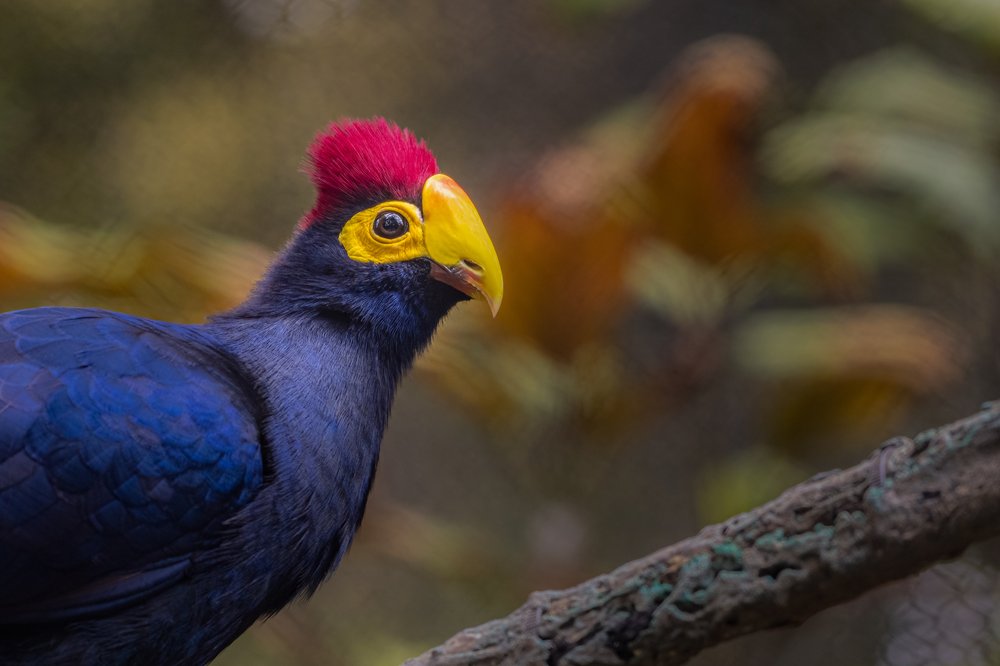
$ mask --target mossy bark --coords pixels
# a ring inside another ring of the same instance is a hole
[[[1000,534],[1000,405],[989,405],[977,414],[910,439],[899,437],[885,443],[865,461],[849,469],[826,472],[787,490],[772,502],[703,530],[697,535],[567,590],[538,592],[511,615],[459,633],[443,645],[407,662],[407,666],[560,664],[568,665],[681,664],[708,646],[763,629],[798,623],[819,611],[855,597],[883,583],[909,576],[939,561],[957,556],[971,543]]]

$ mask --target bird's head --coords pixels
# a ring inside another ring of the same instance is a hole
[[[408,131],[380,118],[335,122],[317,136],[308,152],[307,171],[318,193],[315,205],[301,220],[296,234],[272,272],[280,273],[281,291],[305,303],[342,311],[360,318],[401,326],[399,316],[416,317],[417,323],[434,325],[453,304],[468,298],[480,298],[495,315],[503,297],[503,278],[494,246],[471,199],[453,179],[438,172],[436,160],[425,144]]]

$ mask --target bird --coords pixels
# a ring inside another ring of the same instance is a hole
[[[442,172],[426,143],[386,118],[336,120],[315,136],[304,167],[316,189],[316,200],[244,302],[199,324],[168,323],[98,309],[43,307],[0,314],[0,664],[205,664],[256,621],[315,591],[342,560],[362,519],[396,386],[453,305],[473,298],[483,300],[495,316],[503,298],[503,279],[496,251],[476,206],[458,184]]]

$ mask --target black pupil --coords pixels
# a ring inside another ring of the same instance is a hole
[[[374,224],[374,230],[376,234],[383,238],[392,239],[398,238],[407,232],[408,226],[407,222],[403,216],[398,213],[391,211],[386,211],[379,214],[376,218]]]

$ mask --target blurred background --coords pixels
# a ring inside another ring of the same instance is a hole
[[[821,469],[852,464],[885,438],[948,422],[1000,396],[1000,8],[998,0],[515,0],[500,2],[316,0],[5,0],[0,6],[0,310],[49,304],[101,306],[164,319],[194,321],[239,302],[312,201],[301,158],[314,133],[335,117],[386,115],[428,140],[443,167],[472,194],[496,240],[508,283],[504,308],[494,322],[482,307],[458,307],[399,394],[364,528],[347,560],[316,596],[255,627],[219,658],[220,665],[391,665],[521,604],[532,589],[565,587],[694,533],[698,528],[759,504]],[[984,543],[957,560],[818,616],[798,628],[749,637],[698,656],[697,666],[796,664],[959,665],[1000,664],[1000,546]]]

